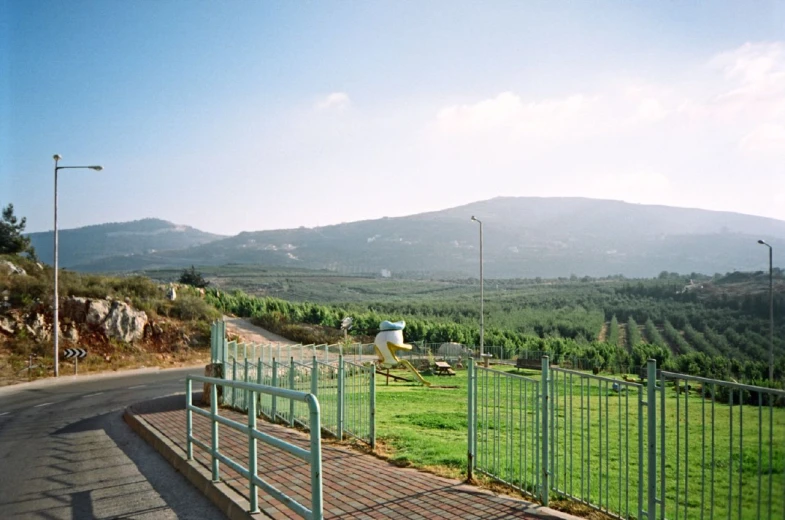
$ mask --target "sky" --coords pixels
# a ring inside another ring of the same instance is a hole
[[[650,2],[426,1],[325,2],[160,0],[98,1],[0,0],[0,205],[14,204],[16,215],[27,217],[27,232],[53,229],[53,153],[62,155],[61,165],[103,165],[103,172],[77,169],[60,171],[58,220],[60,229],[154,217],[216,233],[317,226],[437,210],[500,196],[577,196],[738,212],[785,220],[785,2],[665,1]]]

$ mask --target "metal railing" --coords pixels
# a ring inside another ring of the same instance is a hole
[[[477,471],[548,503],[550,492],[582,502],[617,518],[690,520],[722,518],[730,520],[785,519],[785,391],[658,371],[654,360],[649,360],[641,381],[621,380],[549,366],[547,355],[542,360],[541,378],[531,378],[469,364],[468,404],[469,418],[468,447],[469,475]]]
[[[540,381],[526,377],[485,368],[470,360],[468,393],[469,399],[469,478],[473,470],[505,483],[526,494],[547,502],[547,487],[543,480],[544,474],[541,470],[541,452],[543,445],[541,407],[537,402],[542,398]]]
[[[211,455],[211,469],[213,482],[220,482],[220,463],[225,464],[248,480],[249,490],[250,513],[259,513],[258,494],[260,489],[274,497],[303,518],[317,520],[323,520],[323,492],[320,411],[318,399],[312,394],[262,385],[198,376],[186,376],[187,459],[193,461],[193,448],[194,444]],[[257,470],[257,440],[286,452],[307,462],[310,466],[311,486],[311,500],[310,509],[290,497],[268,482],[259,477]],[[258,395],[269,395],[273,397],[307,404],[309,412],[310,446],[307,450],[260,431],[256,429],[256,404]],[[219,415],[218,410],[218,385],[244,391],[249,405],[248,421],[246,425]],[[245,467],[220,451],[219,436],[219,424],[248,435],[248,456]],[[211,400],[211,407],[209,412],[192,404],[193,396],[193,381],[210,384]],[[210,445],[201,441],[193,436],[193,413],[208,418],[211,425]]]
[[[343,381],[341,387],[341,397],[338,401],[341,409],[341,427],[338,431],[339,440],[345,434],[368,443],[373,449],[376,441],[375,422],[376,402],[375,380],[376,370],[375,364],[361,365],[346,361],[342,357],[339,362],[339,381]]]
[[[337,356],[335,364],[321,362],[315,357],[307,364],[290,359],[288,363],[280,363],[274,357],[270,364],[258,360],[254,362],[247,358],[242,362],[232,358],[225,368],[225,379],[311,393],[319,398],[322,410],[320,427],[341,441],[347,435],[375,447],[376,440],[375,423],[375,365],[359,365],[345,361],[342,356]],[[279,421],[292,426],[297,425],[308,428],[309,412],[305,404],[292,401],[283,402],[274,395],[258,395],[257,413],[273,421]],[[245,390],[226,385],[222,389],[223,404],[244,412],[249,412],[250,398]]]
[[[640,384],[579,372],[551,367],[549,371],[551,429],[549,433],[549,464],[552,474],[552,489],[561,495],[583,502],[598,510],[625,518],[642,518],[644,509],[648,509],[648,482],[646,441],[649,431],[644,432],[647,415],[647,388]]]
[[[660,517],[677,520],[697,518],[762,519],[785,518],[785,391],[662,371],[660,375],[660,451],[669,455],[660,459],[660,488],[665,490],[667,500]]]

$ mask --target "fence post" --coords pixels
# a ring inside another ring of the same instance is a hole
[[[187,434],[187,460],[193,460],[193,444],[192,440],[193,430],[193,425],[192,410],[189,408],[192,403],[192,381],[189,376],[186,379],[186,394]]]
[[[311,392],[313,395],[318,397],[318,375],[319,369],[317,360],[315,355],[312,358],[311,387]]]
[[[376,430],[375,414],[376,410],[375,381],[376,369],[376,365],[372,363],[370,370],[370,404],[369,431],[371,449],[375,450]]]
[[[339,441],[343,441],[344,417],[344,375],[344,365],[343,356],[339,355],[338,370],[337,406],[337,436]]]
[[[550,404],[549,393],[549,357],[545,354],[542,358],[542,379],[541,384],[542,399],[541,403],[542,437],[542,456],[541,464],[542,472],[541,495],[540,499],[543,505],[547,507],[549,500],[549,475],[550,471],[549,464],[549,408]]]
[[[648,432],[647,436],[648,444],[648,505],[647,518],[650,520],[656,520],[656,421],[656,359],[649,359],[647,362],[647,420]]]
[[[318,400],[315,396],[313,397],[308,397],[306,402],[309,407],[310,447],[311,497],[312,520],[323,520],[324,516],[323,507],[323,475],[322,464],[320,408]]]
[[[277,358],[273,358],[272,363],[272,387],[278,387],[278,363]],[[277,396],[272,395],[271,402],[272,410],[271,417],[273,422],[275,422],[277,417]]]
[[[216,419],[217,415],[217,385],[211,385],[211,397],[210,401],[211,407],[211,455],[212,459],[211,464],[212,468],[212,482],[219,482],[219,460],[217,456],[219,444],[219,434],[218,423]]]
[[[247,356],[244,360],[244,382],[247,383],[249,382],[249,360]],[[249,393],[247,390],[243,390],[243,398],[245,409],[249,411]]]
[[[252,391],[252,399],[247,399],[248,405],[248,426],[249,430],[248,439],[248,463],[249,481],[250,503],[250,508],[249,512],[252,514],[259,512],[258,501],[258,490],[254,480],[257,475],[257,439],[251,434],[257,428],[256,403],[256,394]],[[246,369],[248,365],[248,361],[246,357]],[[249,391],[245,390],[246,394]]]
[[[295,390],[295,362],[293,357],[290,357],[289,372],[289,390]],[[289,399],[289,424],[292,428],[295,423],[295,403],[294,399]]]
[[[474,440],[475,430],[474,387],[473,383],[474,375],[474,360],[469,357],[468,364],[467,400],[468,426],[467,466],[467,480],[471,481],[473,477],[474,457]]]
[[[210,336],[211,358],[211,364],[215,363],[216,359],[216,323],[212,322],[210,325]]]
[[[263,362],[261,358],[257,362],[257,374],[256,381],[259,385],[263,384]],[[255,394],[254,400],[258,402],[258,412],[264,413],[262,398],[262,393],[257,393],[259,394]]]
[[[232,382],[237,380],[236,368],[237,370],[236,356],[232,360]],[[236,408],[236,392],[237,394],[236,388],[233,387],[232,390],[231,404],[232,408]]]

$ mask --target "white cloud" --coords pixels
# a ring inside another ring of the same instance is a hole
[[[741,139],[739,145],[742,150],[749,152],[761,152],[765,153],[772,152],[781,154],[785,153],[785,125],[779,124],[767,123],[757,127]]]
[[[753,120],[768,120],[785,117],[785,42],[771,42],[767,43],[747,43],[734,50],[720,53],[709,60],[708,65],[709,77],[701,78],[704,92],[714,92],[712,96],[700,97],[694,96],[684,104],[683,108],[686,113],[695,119],[712,119],[719,122],[728,123]]]
[[[444,133],[470,134],[501,130],[512,135],[535,134],[540,136],[565,134],[576,130],[584,117],[596,104],[597,100],[578,94],[559,99],[525,100],[519,95],[508,91],[491,98],[468,104],[446,106],[437,113],[437,126]]]
[[[781,42],[775,42],[753,43],[749,42],[731,51],[720,53],[710,60],[709,65],[720,69],[727,79],[738,81],[744,85],[759,87],[778,82],[782,87],[782,82],[785,78],[785,45]]]
[[[668,113],[659,100],[654,98],[646,98],[639,104],[637,114],[639,118],[645,121],[655,122],[664,119]]]
[[[343,92],[333,92],[318,100],[314,106],[315,109],[320,111],[331,110],[336,110],[340,111],[349,107],[351,103],[349,96]]]

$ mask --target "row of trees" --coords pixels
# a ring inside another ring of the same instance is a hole
[[[486,329],[485,344],[501,348],[508,359],[522,352],[548,352],[555,364],[567,361],[614,372],[635,372],[650,358],[655,358],[661,368],[706,377],[722,379],[736,378],[748,381],[761,381],[766,377],[768,368],[764,357],[753,359],[712,354],[709,347],[698,353],[668,321],[664,327],[670,340],[680,344],[681,355],[675,355],[652,321],[647,319],[645,330],[649,343],[642,343],[636,322],[630,317],[627,323],[627,339],[632,347],[626,348],[618,343],[618,321],[615,326],[616,341],[588,341],[582,336],[574,338],[528,334],[513,330],[491,327]],[[344,306],[291,302],[274,298],[250,296],[239,291],[232,293],[208,291],[206,300],[225,312],[261,319],[266,323],[305,323],[338,329],[342,319],[349,314],[354,318],[354,333],[367,341],[377,332],[380,321],[405,319],[407,323],[405,334],[407,341],[433,343],[452,341],[469,345],[477,345],[479,340],[477,327],[473,325],[386,312],[381,314],[374,310],[350,309]],[[713,329],[708,329],[710,338],[721,338],[727,345],[727,351],[732,352],[733,336],[727,340]],[[774,376],[780,379],[785,372],[785,362],[780,362]],[[699,338],[697,329],[690,329],[689,335]]]

